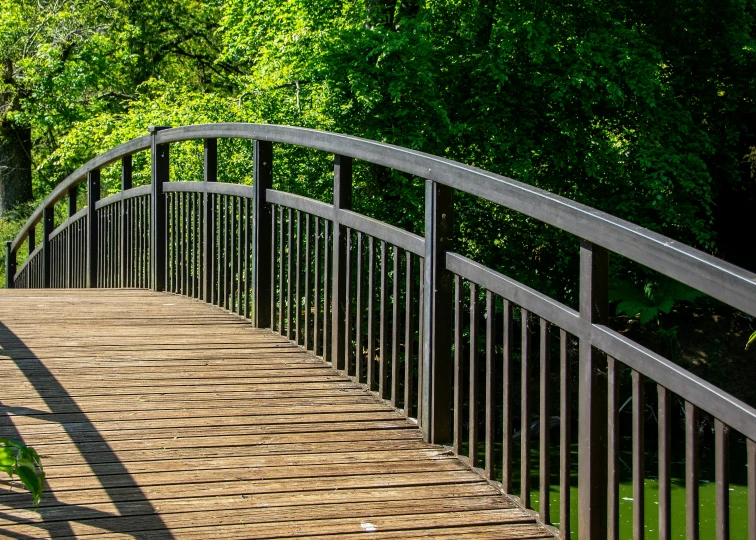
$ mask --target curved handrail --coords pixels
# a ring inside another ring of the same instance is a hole
[[[109,165],[122,158],[150,148],[152,138],[148,135],[133,139],[114,148],[92,159],[77,169],[56,186],[54,190],[41,202],[16,236],[11,245],[11,249],[15,251],[28,234],[29,230],[41,221],[44,209],[55,204],[61,200],[71,188],[81,183],[88,173]]]
[[[157,144],[209,138],[242,138],[297,145],[367,161],[431,180],[491,201],[566,231],[635,261],[756,317],[756,275],[701,251],[639,226],[563,197],[509,178],[444,158],[389,144],[346,135],[290,126],[236,123],[219,123],[187,126],[157,131],[154,136]],[[151,136],[142,136],[121,145],[89,161],[59,184],[35,211],[13,241],[12,249],[16,250],[33,226],[41,220],[43,208],[59,201],[71,187],[80,183],[87,173],[107,165],[123,157],[150,148]]]

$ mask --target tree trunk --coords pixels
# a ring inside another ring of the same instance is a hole
[[[0,123],[0,217],[4,216],[7,212],[22,203],[32,200],[32,192],[31,131],[29,127],[20,125],[14,122],[6,120]]]

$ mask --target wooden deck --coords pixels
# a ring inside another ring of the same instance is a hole
[[[550,538],[546,530],[443,448],[423,443],[419,430],[402,415],[307,352],[214,307],[181,296],[129,290],[1,290],[0,295],[0,435],[22,439],[42,453],[49,486],[38,513],[32,512],[29,494],[0,484],[0,538],[80,537],[117,538],[476,538]]]

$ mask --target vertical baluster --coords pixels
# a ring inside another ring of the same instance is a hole
[[[748,523],[748,540],[756,540],[756,442],[747,438],[747,485],[748,495],[747,499],[748,509],[747,515]]]
[[[478,298],[477,287],[475,283],[470,283],[470,343],[469,372],[468,376],[469,382],[469,428],[468,441],[469,445],[468,454],[471,466],[476,467],[478,451],[477,453],[478,433],[477,429],[478,413],[478,383],[477,370],[478,348]]]
[[[730,518],[729,512],[730,508],[729,493],[729,428],[723,424],[720,420],[715,419],[715,479],[716,501],[716,536],[717,540],[728,540],[730,536],[729,526]]]
[[[367,385],[369,390],[373,390],[374,386],[373,368],[374,362],[374,299],[375,295],[374,278],[375,259],[374,240],[372,236],[368,236],[368,309],[367,332]]]
[[[199,193],[193,193],[194,209],[193,230],[194,234],[193,245],[194,251],[193,264],[194,270],[193,289],[193,298],[204,299],[202,290],[204,266],[203,261],[203,244],[204,216],[203,209],[204,203],[203,194]]]
[[[356,299],[356,319],[355,342],[356,345],[355,374],[357,382],[362,382],[363,378],[362,370],[364,353],[363,344],[362,322],[363,318],[363,265],[363,234],[357,231],[357,250]]]
[[[223,294],[223,305],[226,310],[233,311],[233,305],[234,260],[233,231],[234,224],[233,211],[234,200],[232,195],[224,195],[223,198],[224,209],[223,214],[223,253],[224,251],[223,266],[224,283]]]
[[[148,264],[148,246],[150,245],[148,224],[147,221],[148,201],[144,198],[139,198],[140,210],[140,216],[141,218],[139,226],[140,240],[140,262],[139,273],[140,287],[147,288],[147,276],[150,271],[150,268]]]
[[[133,287],[138,288],[140,287],[139,280],[139,272],[140,252],[139,248],[140,244],[140,232],[139,228],[140,220],[140,202],[141,198],[132,199],[133,209],[133,220],[132,224],[133,238],[133,244],[132,248],[134,253],[134,265],[132,269],[132,283]]]
[[[311,258],[311,237],[310,214],[305,214],[305,239],[306,243],[305,248],[305,282],[304,286],[305,294],[304,332],[304,349],[309,351],[310,343],[310,321],[311,299],[311,284],[310,280],[311,270],[310,264]]]
[[[531,508],[530,491],[531,480],[530,473],[530,414],[529,401],[530,341],[528,325],[529,312],[521,307],[521,367],[521,480],[520,501],[523,507],[527,508]]]
[[[345,279],[346,283],[345,292],[345,313],[344,336],[344,370],[346,375],[349,376],[351,372],[352,360],[352,349],[351,345],[352,331],[352,320],[353,316],[352,311],[352,229],[346,228],[346,263],[345,268],[346,274]]]
[[[287,243],[286,250],[287,254],[286,275],[286,335],[287,339],[292,339],[293,335],[292,322],[292,276],[293,228],[292,209],[289,207],[287,214]]]
[[[495,348],[496,344],[495,325],[495,299],[492,292],[487,290],[486,296],[486,378],[485,441],[485,466],[486,474],[489,479],[494,479],[494,444],[495,422],[494,396],[495,370]]]
[[[320,316],[321,272],[320,249],[320,218],[315,217],[315,239],[314,270],[314,317],[313,340],[313,353],[317,356],[320,351],[320,326],[319,328]]]
[[[181,264],[181,241],[183,228],[181,225],[181,193],[172,193],[171,197],[173,200],[173,228],[173,275],[174,273],[173,291],[177,294],[181,294],[181,277],[182,273]]]
[[[671,403],[669,391],[661,385],[657,385],[658,401],[658,451],[659,503],[659,540],[671,540],[671,412]]]
[[[231,214],[229,227],[230,235],[230,253],[231,257],[229,270],[230,274],[229,310],[238,313],[237,295],[239,274],[238,267],[238,197],[231,195],[230,204],[230,214]]]
[[[135,259],[135,237],[134,233],[135,215],[135,199],[128,199],[127,242],[128,257],[127,278],[128,287],[135,287],[134,277]]]
[[[187,192],[182,194],[184,198],[184,222],[182,231],[185,237],[184,266],[185,288],[184,295],[192,297],[192,250],[193,222],[192,209],[193,205],[192,201],[193,197],[193,193]]]
[[[413,347],[414,335],[413,322],[412,303],[414,296],[414,278],[412,270],[413,264],[413,254],[407,251],[406,255],[405,284],[405,347],[404,366],[405,370],[404,377],[404,397],[403,404],[405,416],[411,417],[411,399],[413,384]]]
[[[394,246],[392,252],[393,258],[392,299],[392,320],[391,337],[392,341],[391,364],[391,400],[392,406],[396,407],[397,403],[398,381],[399,364],[398,355],[398,342],[399,298],[399,253],[398,248]]]
[[[213,250],[214,252],[214,259],[213,263],[214,271],[214,301],[215,305],[222,307],[223,303],[222,295],[223,295],[224,272],[222,266],[224,254],[223,251],[223,207],[222,200],[224,196],[220,194],[214,194],[214,201],[215,225],[214,223],[215,236],[213,240],[214,244]]]
[[[231,269],[230,252],[230,224],[229,195],[222,195],[222,211],[221,215],[222,223],[222,249],[223,253],[222,262],[222,302],[221,306],[228,311],[229,308],[229,300],[230,296],[229,292],[231,277],[230,273]]]
[[[245,218],[244,233],[244,281],[245,285],[244,292],[244,318],[251,319],[253,310],[252,309],[253,294],[252,289],[252,268],[251,253],[253,238],[253,217],[251,213],[253,206],[249,198],[244,198],[244,214]]]
[[[539,473],[540,485],[539,514],[542,521],[547,524],[551,522],[550,515],[550,472],[549,463],[550,441],[550,431],[551,427],[549,410],[550,406],[550,359],[549,336],[549,323],[541,317],[540,324],[540,442],[539,456],[540,458]]]
[[[301,252],[302,248],[301,241],[301,212],[297,210],[296,213],[296,254],[295,277],[296,284],[295,291],[294,309],[295,329],[294,341],[299,345],[301,341],[301,323],[300,319],[301,303]]]
[[[274,205],[271,205],[270,212],[271,217],[270,244],[270,329],[275,331],[276,309],[276,300],[277,296],[276,291],[276,229],[277,213]],[[258,302],[264,298],[256,292],[255,297]],[[264,319],[261,314],[257,321],[261,323]],[[258,281],[255,281],[255,288],[262,283]],[[255,264],[261,264],[261,260],[257,259]],[[259,279],[260,274],[256,274],[258,278]],[[258,209],[257,203],[255,210]],[[261,308],[258,304],[257,308]],[[259,242],[263,241],[260,238]]]
[[[514,411],[512,400],[512,339],[513,334],[512,319],[512,307],[509,301],[504,298],[503,305],[502,343],[503,347],[502,382],[503,417],[502,424],[503,439],[502,452],[502,486],[506,494],[512,494],[512,463],[513,459],[512,442],[514,425],[512,420]]]
[[[425,343],[427,340],[425,334],[426,314],[425,305],[426,301],[425,294],[425,281],[426,275],[424,258],[419,258],[419,275],[418,314],[418,332],[419,336],[418,347],[418,355],[417,366],[418,370],[416,400],[416,416],[419,426],[423,428],[422,410],[424,395],[423,396],[424,374]],[[423,436],[427,436],[429,429],[425,427]]]
[[[198,224],[197,205],[197,194],[193,192],[188,192],[189,208],[189,235],[190,239],[189,246],[189,267],[188,271],[189,275],[189,296],[196,299],[197,266],[196,264],[197,242],[197,237],[196,228]]]
[[[329,354],[329,348],[331,344],[329,329],[330,314],[330,300],[331,296],[329,290],[329,285],[331,281],[331,272],[329,256],[330,232],[330,222],[325,219],[324,226],[324,250],[323,254],[324,264],[323,297],[323,338],[322,336],[323,359],[327,362],[331,358]]]
[[[180,228],[179,218],[178,199],[181,193],[168,193],[167,196],[170,203],[169,214],[167,218],[170,224],[171,234],[171,245],[167,247],[170,254],[170,267],[168,271],[170,278],[169,286],[171,291],[175,293],[180,293],[179,282],[179,249],[178,251]]]
[[[236,218],[235,221],[235,266],[236,270],[235,289],[235,311],[240,317],[243,313],[242,299],[243,281],[243,255],[244,251],[243,246],[243,206],[241,197],[235,197]]]
[[[203,195],[204,208],[203,213],[203,218],[205,222],[203,230],[203,254],[202,252],[204,270],[202,287],[203,293],[203,299],[210,304],[214,304],[215,300],[215,283],[216,277],[215,268],[216,244],[215,246],[216,224],[215,195],[206,191]]]
[[[688,540],[698,540],[699,536],[699,471],[698,448],[699,443],[698,436],[698,409],[692,404],[686,401],[685,405],[686,419],[686,432],[685,436],[686,442],[685,472],[686,478],[686,536]]]
[[[619,540],[619,430],[619,386],[617,374],[617,362],[613,357],[607,357],[607,383],[608,431],[607,435],[608,449],[608,490],[607,494],[608,526],[608,540]]]
[[[136,228],[136,224],[138,221],[138,211],[136,203],[137,199],[129,199],[130,207],[129,239],[130,258],[129,281],[130,287],[137,287],[136,278],[136,267],[138,259],[138,256],[136,248],[137,243]]]
[[[117,216],[118,202],[108,205],[108,212],[109,217],[108,222],[109,233],[108,244],[108,256],[109,260],[108,271],[108,285],[111,289],[116,286],[116,279],[118,264],[118,245],[117,241],[118,237],[118,223]]]
[[[166,217],[169,239],[166,246],[166,252],[168,257],[168,261],[166,267],[166,287],[168,291],[176,293],[175,286],[175,233],[176,229],[175,224],[175,204],[174,200],[175,193],[165,193],[167,208]]]
[[[116,215],[117,203],[113,203],[108,206],[108,227],[109,231],[108,246],[108,286],[111,288],[115,286],[115,277],[117,265],[117,245],[116,241],[117,237],[117,226]]]
[[[382,399],[386,399],[386,393],[388,384],[387,347],[387,338],[386,334],[387,320],[387,308],[386,310],[388,288],[387,277],[387,268],[388,264],[387,255],[386,242],[381,240],[380,247],[381,260],[380,273],[379,313],[379,395]]]
[[[560,533],[563,540],[570,540],[570,507],[571,451],[571,390],[570,386],[571,376],[570,364],[567,352],[567,332],[560,328],[560,453]]]
[[[645,435],[644,422],[645,402],[644,381],[642,377],[637,371],[632,370],[632,390],[633,398],[632,402],[633,414],[633,539],[642,540],[645,534],[644,523],[644,485],[645,469],[644,465],[645,445]]]
[[[462,284],[459,276],[455,274],[454,277],[454,379],[453,414],[453,450],[456,455],[460,455],[461,447],[462,425],[462,404],[463,400],[462,383],[462,314],[461,291]]]
[[[180,194],[183,196],[184,206],[182,234],[184,238],[184,290],[183,294],[190,297],[192,296],[192,284],[193,278],[192,274],[193,228],[193,217],[192,213],[193,207],[193,194],[189,192]]]

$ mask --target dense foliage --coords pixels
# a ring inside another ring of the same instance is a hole
[[[334,0],[267,2],[260,0],[177,0],[167,3],[154,0],[5,0],[0,7],[0,59],[6,68],[0,92],[0,119],[32,128],[34,196],[40,198],[77,166],[101,151],[145,132],[149,124],[179,125],[198,122],[245,121],[290,124],[342,132],[411,147],[485,168],[578,200],[756,270],[756,252],[742,249],[737,235],[749,229],[756,199],[749,159],[756,144],[756,41],[754,31],[755,3],[747,0],[692,0],[662,4],[641,0],[569,3],[426,0]],[[457,202],[458,248],[562,299],[574,300],[575,239],[469,197],[459,197]],[[359,210],[416,231],[421,215],[422,181],[379,168],[358,166],[356,204]],[[328,157],[292,149],[277,150],[277,181],[291,191],[329,197]],[[222,174],[226,181],[250,181],[251,145],[228,142],[221,146]],[[199,175],[199,148],[185,143],[172,154],[174,176]],[[641,273],[634,279],[639,291],[652,279]],[[105,174],[107,189],[116,189],[117,174]],[[146,161],[136,161],[142,180],[146,180]]]

